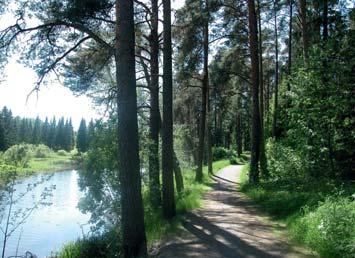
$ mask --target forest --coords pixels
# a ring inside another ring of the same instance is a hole
[[[83,195],[76,205],[81,212],[89,216],[90,231],[82,235],[60,244],[61,248],[42,256],[53,258],[223,257],[294,257],[355,258],[355,117],[355,3],[350,0],[134,0],[72,0],[58,1],[0,0],[0,75],[6,80],[3,73],[11,58],[36,72],[37,80],[31,93],[35,94],[56,79],[74,94],[88,96],[94,105],[102,110],[101,118],[87,122],[83,118],[77,131],[70,118],[24,118],[13,116],[9,106],[0,110],[0,226],[3,244],[2,257],[42,257],[34,247],[23,256],[18,255],[22,231],[18,237],[16,255],[6,252],[7,244],[29,219],[33,211],[52,204],[47,200],[55,193],[55,187],[45,187],[39,201],[28,208],[12,212],[16,184],[29,174],[72,169],[78,170],[78,187]],[[62,169],[46,167],[35,169],[32,161],[22,161],[27,154],[39,163],[43,157],[60,159],[49,164],[65,163]],[[24,196],[46,181],[42,179],[26,189]],[[32,173],[23,173],[30,165]]]

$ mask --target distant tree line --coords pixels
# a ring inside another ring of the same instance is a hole
[[[18,116],[14,117],[10,109],[4,106],[0,113],[0,151],[4,151],[13,145],[21,143],[38,144],[44,144],[55,150],[64,149],[62,150],[70,151],[74,148],[75,142],[75,136],[71,119],[60,118],[57,123],[55,116],[49,121],[48,117],[43,122],[38,116],[36,119],[28,118],[22,118]]]

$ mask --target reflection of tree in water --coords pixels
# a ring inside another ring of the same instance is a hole
[[[55,185],[45,186],[38,197],[33,193],[38,187],[48,181],[53,175],[44,175],[39,177],[32,183],[28,183],[24,189],[18,190],[17,186],[21,183],[17,172],[14,170],[1,175],[1,180],[3,183],[0,190],[1,205],[0,206],[0,229],[3,237],[2,252],[2,258],[4,258],[7,244],[9,239],[13,234],[17,230],[24,224],[33,212],[35,210],[44,206],[48,206],[52,204],[50,200],[53,191],[56,187]],[[11,257],[35,257],[29,251],[23,256],[18,256],[17,251],[19,247],[21,239],[22,231],[21,232],[17,242],[16,255]],[[19,202],[28,196],[32,199],[30,204],[26,207],[16,206]]]

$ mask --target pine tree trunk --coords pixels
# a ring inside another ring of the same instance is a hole
[[[259,96],[260,102],[260,168],[262,176],[266,177],[268,176],[267,163],[266,155],[265,150],[264,127],[264,86],[263,65],[263,59],[262,55],[263,51],[262,44],[261,18],[261,11],[260,0],[257,1],[258,5],[258,18],[259,46],[259,61],[260,83],[260,92]]]
[[[152,7],[151,22],[150,49],[151,53],[150,60],[150,107],[149,134],[150,132],[149,157],[149,165],[148,169],[149,173],[149,179],[150,201],[153,207],[156,208],[161,204],[160,179],[159,172],[160,167],[159,164],[159,122],[160,118],[159,107],[159,47],[158,24],[158,0],[151,0]]]
[[[204,85],[207,89],[206,99],[207,113],[206,117],[207,133],[207,152],[208,170],[208,174],[213,174],[212,159],[213,161],[212,152],[211,136],[210,115],[210,99],[209,78],[208,62],[209,46],[209,23],[208,18],[205,18],[204,35]],[[205,1],[206,9],[207,13],[208,11],[208,1]]]
[[[293,11],[293,0],[289,0],[289,14],[290,18],[289,23],[289,29],[288,46],[288,75],[291,75],[292,59],[292,29]],[[290,91],[290,83],[288,83],[287,86],[287,90]]]
[[[177,157],[175,151],[173,151],[173,167],[175,178],[175,182],[177,191],[180,195],[184,189],[184,183],[181,169],[178,158]]]
[[[274,0],[274,22],[275,42],[275,83],[274,102],[273,125],[272,129],[273,137],[275,138],[277,137],[277,133],[278,127],[277,129],[278,109],[278,98],[279,78],[279,71],[278,44],[278,37],[277,18],[277,12],[276,1],[278,0]]]
[[[241,98],[242,92],[238,92],[237,95],[237,108],[236,127],[236,136],[237,154],[238,158],[240,158],[242,153],[243,148],[242,141],[243,136],[242,131],[242,111],[241,113],[242,107]]]
[[[164,20],[163,25],[163,35],[164,39],[163,52],[163,66],[164,70],[163,81],[163,113],[162,136],[162,192],[163,214],[166,219],[172,219],[175,215],[174,183],[173,168],[173,107],[172,84],[172,53],[171,30],[171,4],[170,0],[163,0],[163,16]]]
[[[176,154],[175,150],[173,148],[173,169],[175,178],[175,182],[178,194],[179,193],[181,193],[184,189],[184,182],[180,165],[179,161]],[[160,126],[162,123],[162,120],[159,114],[159,122]],[[161,130],[161,126],[160,127]]]
[[[299,7],[301,24],[302,34],[303,53],[304,59],[307,63],[308,55],[308,44],[307,25],[307,17],[306,10],[307,12],[306,5],[306,0],[299,0]]]
[[[255,4],[254,0],[248,0],[248,10],[249,18],[248,16],[249,26],[249,43],[251,59],[251,78],[252,84],[251,88],[252,98],[252,119],[251,142],[251,157],[249,179],[250,183],[257,183],[259,180],[259,171],[258,164],[259,166],[260,143],[260,123],[259,100],[259,67],[258,44],[258,35],[256,13],[255,8]]]
[[[138,137],[137,106],[135,68],[135,46],[134,15],[133,0],[116,0],[116,17],[117,21],[116,38],[117,39],[115,47],[116,51],[115,59],[116,63],[116,73],[118,96],[117,100],[118,108],[118,136],[119,148],[118,155],[119,173],[121,192],[121,214],[122,244],[123,254],[125,258],[138,257],[147,257],[146,239],[145,232],[143,204],[141,193],[141,188],[140,167]]]
[[[206,120],[207,106],[208,84],[208,46],[208,19],[204,18],[206,19],[204,23],[203,32],[203,59],[204,57],[203,64],[203,68],[202,91],[202,96],[201,113],[199,130],[198,153],[197,161],[198,161],[196,173],[196,181],[201,182],[203,178],[203,173],[202,171],[204,155],[205,136],[206,128]],[[207,1],[205,1],[206,5],[207,10]],[[201,11],[202,13],[202,6]]]
[[[327,41],[328,37],[328,0],[323,0],[323,22],[322,20],[323,26],[323,41]]]

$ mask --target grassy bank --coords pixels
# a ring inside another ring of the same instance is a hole
[[[36,158],[34,157],[30,159],[28,163],[28,167],[23,168],[23,172],[26,174],[31,174],[41,172],[54,172],[67,170],[75,168],[75,162],[74,162],[71,154],[67,153],[61,154],[57,152],[53,152],[46,157],[44,158]]]
[[[260,205],[261,209],[269,214],[275,220],[285,223],[292,239],[309,247],[318,253],[321,257],[328,258],[338,257],[349,258],[355,258],[355,202],[351,200],[351,194],[355,193],[355,188],[353,185],[327,180],[293,180],[263,181],[256,185],[252,185],[248,183],[248,166],[245,166],[241,178],[241,190],[257,203]]]
[[[5,152],[0,154],[0,174],[5,176],[12,171],[16,171],[18,177],[22,177],[30,175],[35,173],[52,172],[61,171],[70,169],[75,168],[75,163],[74,158],[77,153],[73,152],[70,153],[63,150],[55,151],[51,149],[44,145],[39,145],[21,144],[19,145],[15,145],[10,148]]]

